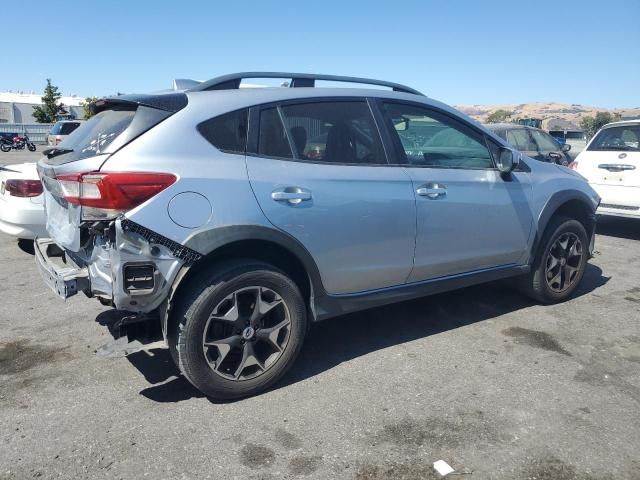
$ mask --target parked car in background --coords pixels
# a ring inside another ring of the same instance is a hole
[[[47,139],[47,143],[49,146],[53,146],[57,145],[62,142],[65,138],[79,127],[84,121],[80,120],[65,120],[56,122],[49,133]]]
[[[570,167],[585,177],[603,199],[596,213],[625,217],[640,218],[640,120],[610,123],[606,125],[594,136],[585,149],[577,157]]]
[[[43,202],[43,189],[37,173],[36,163],[25,163],[5,166],[0,166],[0,232],[13,236],[21,240],[32,240],[37,237],[47,236]]]
[[[540,161],[554,163],[567,166],[571,161],[571,157],[567,154],[571,149],[571,145],[561,145],[550,135],[545,131],[537,128],[514,124],[504,123],[499,124],[487,124],[486,127],[491,130],[514,147],[529,157]]]
[[[564,302],[578,287],[593,249],[597,194],[575,171],[526,158],[498,136],[457,111],[406,86],[377,80],[309,74],[258,73],[229,75],[204,82],[184,92],[113,97],[96,102],[96,114],[61,146],[48,149],[37,167],[45,188],[48,237],[36,240],[35,257],[47,285],[63,299],[82,292],[127,313],[128,322],[141,322],[164,337],[174,362],[190,382],[214,399],[233,399],[255,394],[273,384],[290,368],[301,348],[310,323],[360,310],[507,277],[513,278],[529,296],[542,303]],[[244,78],[284,78],[292,88],[238,88]],[[317,80],[367,84],[389,88],[314,88]]]
[[[567,144],[571,146],[571,156],[575,157],[586,147],[587,141],[586,135],[583,131],[575,130],[550,130],[549,134],[557,140],[559,144],[563,145]]]

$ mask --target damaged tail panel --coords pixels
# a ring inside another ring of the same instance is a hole
[[[200,254],[122,216],[113,221],[93,224],[89,231],[88,247],[77,253],[61,251],[52,239],[37,239],[36,260],[45,281],[59,297],[65,299],[81,291],[91,297],[97,297],[104,303],[112,305],[118,309],[134,312],[148,313],[158,308],[167,297],[172,284],[182,267],[187,266],[201,258]]]

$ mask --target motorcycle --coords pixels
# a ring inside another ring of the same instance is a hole
[[[25,134],[23,137],[18,135],[10,139],[4,137],[0,138],[0,150],[3,152],[9,152],[11,149],[20,150],[24,149],[26,145],[28,150],[32,152],[36,151],[36,147],[34,143],[30,141],[28,135]]]

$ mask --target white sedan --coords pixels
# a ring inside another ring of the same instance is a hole
[[[623,217],[640,218],[640,120],[609,123],[602,127],[570,166],[586,178],[602,199],[597,214],[619,216]]]
[[[0,166],[0,231],[23,240],[31,240],[37,237],[47,236],[45,225],[45,217],[43,201],[43,189],[38,176],[35,162],[14,165]]]

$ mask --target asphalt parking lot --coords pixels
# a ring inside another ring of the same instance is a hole
[[[163,348],[110,359],[98,356],[94,351],[111,340],[106,325],[115,318],[111,311],[81,294],[63,303],[44,287],[31,255],[21,251],[12,238],[0,235],[0,480],[31,478],[273,479],[297,478],[377,480],[437,478],[430,465],[441,458],[471,479],[512,479],[585,480],[640,479],[640,221],[602,218],[593,258],[576,297],[563,305],[538,306],[511,290],[506,283],[490,284],[354,314],[315,325],[293,370],[273,389],[257,397],[224,404],[211,403],[181,377]],[[34,154],[0,153],[0,165],[34,158]]]

